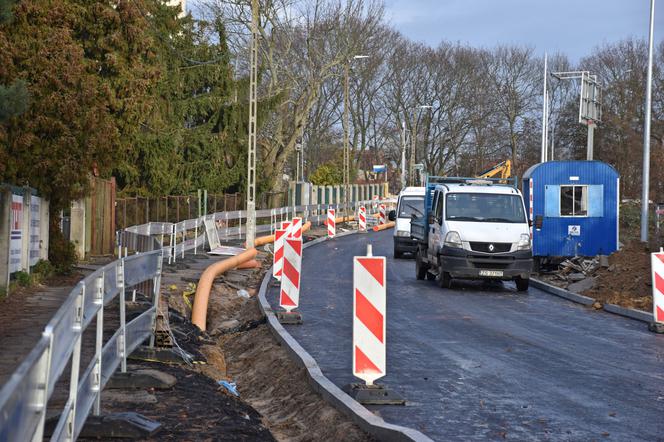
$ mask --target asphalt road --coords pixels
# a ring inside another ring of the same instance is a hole
[[[648,332],[644,323],[588,309],[532,288],[528,293],[517,293],[513,283],[456,282],[451,290],[439,289],[433,281],[416,281],[413,260],[393,260],[391,230],[385,232],[351,235],[305,249],[300,307],[305,324],[286,328],[318,362],[324,374],[340,387],[356,381],[351,372],[352,342],[352,256],[365,254],[367,243],[372,242],[375,256],[387,256],[387,376],[378,381],[401,393],[408,401],[407,406],[374,406],[368,407],[389,422],[416,428],[436,440],[469,440],[664,441],[664,336]],[[277,290],[271,287],[268,298],[275,306]]]

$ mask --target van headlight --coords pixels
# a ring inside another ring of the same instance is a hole
[[[410,237],[410,231],[401,230],[397,230],[396,232],[396,236],[399,237]]]
[[[531,248],[531,244],[530,235],[528,234],[521,234],[520,239],[517,245],[517,250],[530,250]]]
[[[457,231],[451,231],[447,233],[444,241],[444,245],[447,246],[457,248],[462,248],[463,246],[460,236]]]

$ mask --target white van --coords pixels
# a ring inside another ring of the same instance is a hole
[[[421,218],[424,205],[425,191],[425,187],[406,187],[399,193],[396,211],[392,210],[388,215],[389,220],[395,221],[394,236],[394,259],[402,258],[404,252],[414,254],[417,249],[417,241],[411,238],[411,230],[410,226],[413,215]]]
[[[449,183],[450,179],[441,178],[439,183],[433,182],[427,185],[432,191],[422,208],[427,214],[412,223],[412,232],[419,245],[416,260],[416,279],[435,278],[441,287],[448,288],[453,278],[514,280],[519,291],[527,291],[532,267],[532,255],[529,225],[521,193],[515,188],[504,185],[492,185],[480,180],[470,180],[460,183]]]

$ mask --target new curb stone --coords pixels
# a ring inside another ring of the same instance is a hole
[[[578,303],[588,306],[592,305],[598,300],[563,289],[533,278],[531,278],[530,283],[533,286],[543,291],[566,299]],[[602,308],[607,312],[628,318],[648,323],[653,322],[653,315],[650,313],[634,309],[625,308],[614,304],[603,304]]]
[[[381,418],[375,415],[344,392],[327,378],[323,374],[315,359],[289,334],[279,322],[266,297],[267,288],[272,276],[271,267],[262,281],[258,296],[260,308],[267,318],[267,322],[274,336],[283,344],[297,363],[306,368],[309,381],[314,390],[318,393],[329,403],[337,409],[350,416],[355,423],[362,429],[380,440],[391,441],[408,441],[427,442],[432,441],[429,437],[414,429],[387,423]],[[304,248],[327,241],[328,237],[322,237],[304,244]],[[338,233],[335,238],[357,233],[355,231]]]

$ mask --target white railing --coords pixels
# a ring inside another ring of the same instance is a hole
[[[91,411],[97,416],[100,412],[100,393],[119,365],[126,371],[126,358],[136,347],[153,335],[159,299],[162,257],[162,251],[155,251],[122,258],[99,269],[78,283],[45,328],[39,341],[0,391],[0,441],[41,441],[43,437],[47,406],[56,384],[64,374],[65,369],[69,364],[69,394],[51,438],[55,441],[70,441],[76,439]],[[149,281],[152,288],[152,302],[150,308],[126,324],[125,303],[125,290]],[[120,325],[111,338],[103,343],[104,321],[104,307],[119,297]],[[95,322],[95,349],[93,358],[81,374],[81,350],[84,331]]]

